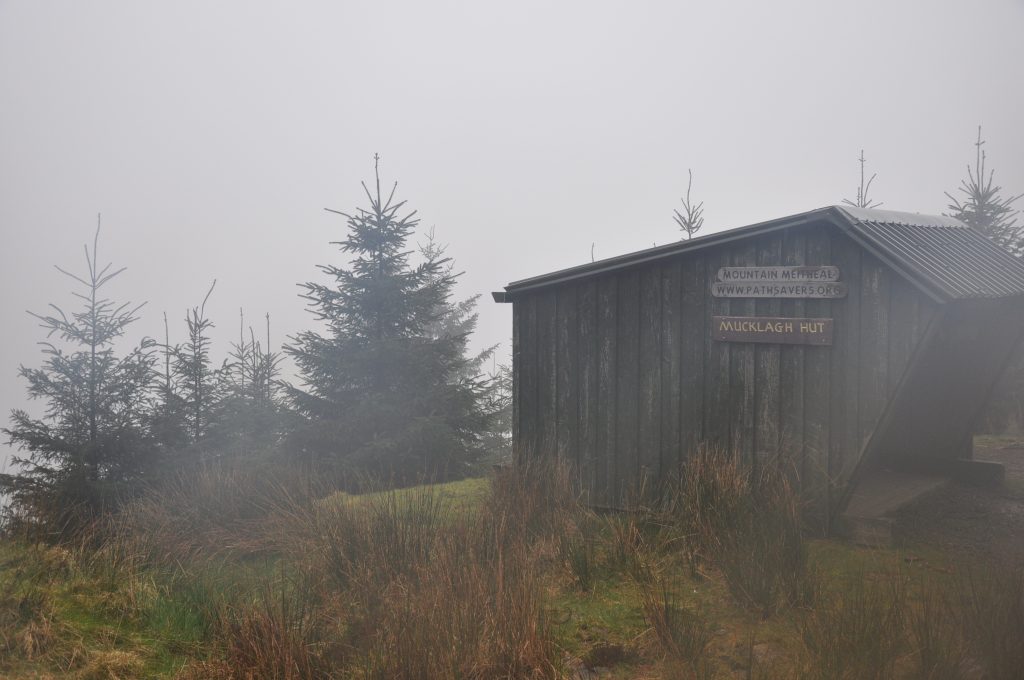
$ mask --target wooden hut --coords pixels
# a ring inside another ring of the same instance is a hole
[[[730,448],[753,465],[784,449],[801,470],[802,490],[825,525],[846,505],[855,486],[873,470],[898,467],[948,472],[971,457],[972,427],[1024,331],[1024,265],[975,231],[951,218],[845,207],[829,207],[512,282],[494,300],[513,304],[514,449],[518,457],[557,456],[573,463],[593,504],[619,507],[641,483],[667,478],[701,442]]]

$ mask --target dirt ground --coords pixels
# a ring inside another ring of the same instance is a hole
[[[1007,471],[1003,486],[990,488],[953,484],[921,500],[900,514],[897,521],[902,542],[908,547],[925,546],[947,552],[952,557],[962,557],[971,561],[996,562],[1017,566],[1024,565],[1024,439],[977,437],[974,458],[1002,463]]]

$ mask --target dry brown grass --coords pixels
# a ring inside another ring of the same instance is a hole
[[[736,453],[702,445],[687,461],[678,481],[668,492],[663,512],[686,538],[684,542],[693,573],[700,572],[704,565],[710,565],[720,572],[733,595],[741,604],[761,612],[766,617],[784,607],[804,603],[808,598],[807,557],[799,496],[792,484],[783,458],[772,460],[755,469],[741,462]]]
[[[188,473],[181,473],[127,505],[104,525],[93,532],[103,537],[106,547],[121,550],[120,559],[156,564],[173,564],[187,562],[198,557],[268,553],[276,548],[273,519],[281,513],[309,504],[313,498],[324,493],[305,475],[284,470],[267,470],[225,465],[209,465]]]
[[[330,677],[331,661],[325,652],[324,627],[317,619],[318,613],[313,609],[310,594],[281,588],[279,592],[264,590],[255,602],[247,606],[224,608],[218,634],[224,646],[224,661],[237,677],[279,680],[310,680]]]
[[[144,664],[138,655],[131,652],[116,650],[109,650],[105,651],[95,651],[90,653],[83,667],[73,676],[78,680],[134,680],[144,678]]]
[[[274,511],[275,539],[287,560],[287,573],[251,601],[226,605],[215,635],[232,677],[211,661],[184,669],[182,678],[207,672],[216,677],[311,679],[341,675],[370,678],[556,678],[560,664],[545,611],[542,575],[553,557],[559,529],[568,525],[572,504],[566,471],[550,466],[500,474],[481,506],[456,508],[433,487],[378,492],[359,497],[343,496],[312,502],[281,503]]]
[[[54,562],[41,555],[40,560],[30,566],[19,565],[10,570],[0,586],[0,660],[17,658],[31,661],[45,655],[56,639],[56,618],[54,614],[52,598],[46,586],[47,565]]]
[[[875,579],[864,573],[851,575],[842,583],[819,581],[812,605],[796,620],[806,653],[803,668],[803,678],[826,680],[887,680],[894,677],[894,667],[903,650],[905,630],[906,594],[904,578],[898,574],[885,578]]]
[[[992,680],[1008,680],[1021,677],[1024,666],[1024,569],[995,565],[981,573],[976,569],[964,570],[956,581],[956,588],[963,625],[962,632],[968,646],[970,657],[984,668],[986,676]]]
[[[666,581],[659,579],[657,583],[643,585],[641,589],[641,603],[645,619],[661,649],[680,678],[689,677],[696,678],[711,677],[711,668],[708,650],[714,634],[708,621],[702,612],[694,606],[686,607],[679,602],[676,594]]]
[[[167,668],[114,632],[120,626],[148,631],[183,631],[173,666],[181,680],[368,678],[557,678],[584,666],[614,664],[621,671],[675,678],[705,678],[746,668],[748,677],[936,679],[961,678],[973,669],[995,679],[1018,677],[1024,633],[1024,585],[1019,576],[977,573],[919,583],[881,568],[845,580],[808,573],[798,503],[786,477],[767,467],[754,474],[725,453],[706,449],[696,456],[661,504],[625,513],[595,513],[581,507],[568,466],[545,462],[499,472],[472,503],[453,502],[443,489],[428,487],[326,498],[227,471],[204,471],[193,487],[183,482],[140,502],[69,549],[42,550],[32,559],[36,571],[5,571],[0,610],[0,643],[4,654],[76,677],[146,677],[154,667]],[[117,626],[88,640],[71,641],[53,595],[61,589],[80,617],[82,604]],[[755,663],[753,638],[767,630],[772,652]],[[178,512],[193,505],[217,516]],[[220,483],[229,490],[215,499]]]

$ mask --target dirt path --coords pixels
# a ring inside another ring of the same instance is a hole
[[[917,545],[930,546],[973,561],[1000,562],[1012,565],[1024,565],[1024,440],[1003,438],[979,437],[975,444],[975,459],[1001,462],[1006,468],[1006,482],[999,488],[985,488],[962,485],[953,485],[925,499],[903,512],[899,518],[900,536],[909,548]]]

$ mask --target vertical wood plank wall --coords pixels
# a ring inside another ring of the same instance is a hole
[[[673,473],[700,442],[729,447],[755,466],[783,450],[797,468],[813,516],[827,518],[860,458],[862,447],[880,419],[937,307],[931,300],[829,224],[784,230],[516,296],[514,304],[514,445],[518,456],[558,456],[578,466],[582,484],[594,505],[622,506],[641,484],[655,484]],[[710,286],[721,266],[801,265],[838,265],[850,294],[839,300],[724,299],[710,296]],[[712,315],[826,317],[835,319],[832,347],[716,342],[710,336]]]

